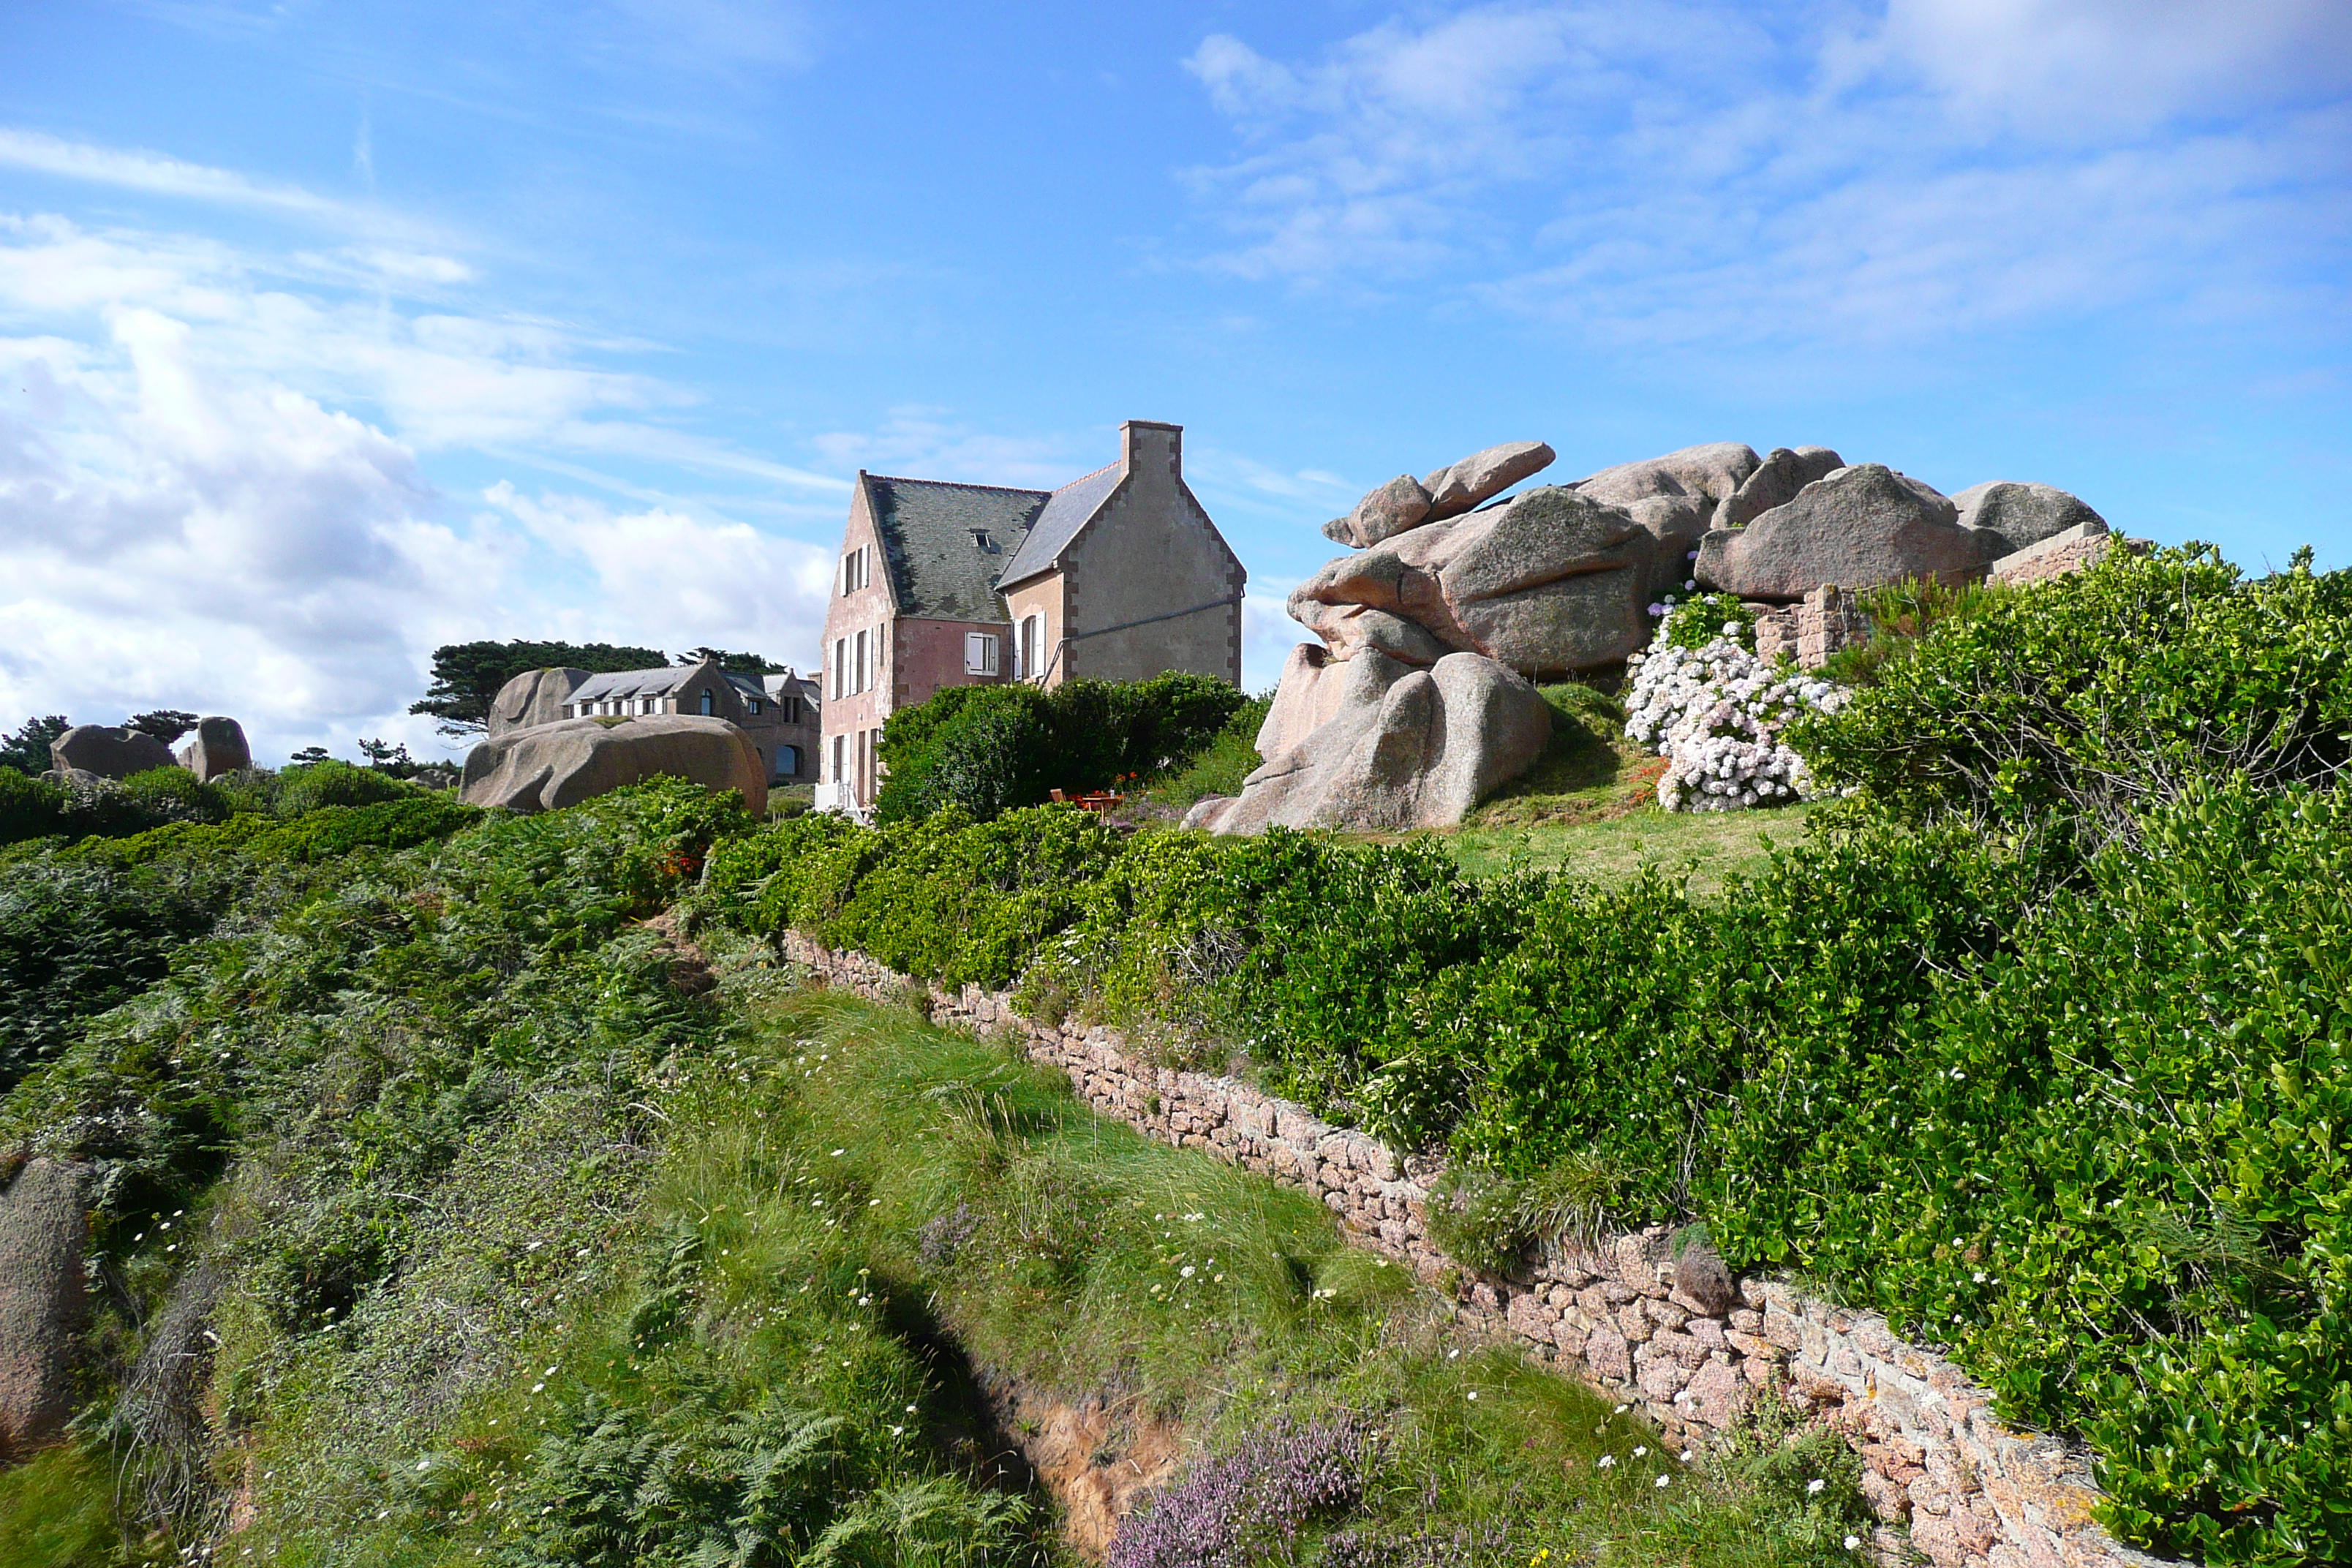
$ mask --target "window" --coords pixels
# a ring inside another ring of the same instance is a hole
[[[1034,679],[1040,674],[1039,664],[1044,638],[1042,616],[1033,615],[1024,619],[1020,626],[1019,674],[1022,679]]]
[[[845,735],[833,737],[830,782],[837,785],[842,782],[845,763]]]
[[[841,594],[845,596],[870,585],[871,546],[861,546],[845,553],[841,565]]]
[[[836,638],[833,646],[832,696],[837,700],[847,694],[846,638]]]
[[[853,692],[864,692],[870,688],[870,640],[868,632],[862,630],[855,635],[854,684]]]
[[[965,637],[965,673],[993,676],[999,673],[999,637],[992,634],[968,633]]]
[[[698,710],[701,715],[711,716],[715,714],[715,698],[712,690],[707,688],[699,693],[699,704]]]
[[[784,745],[778,748],[776,752],[774,776],[779,778],[796,777],[801,772],[801,753],[799,746]]]
[[[748,706],[750,713],[754,716],[761,714],[763,710],[763,702],[761,699],[755,698],[748,700]]]
[[[652,714],[657,712],[659,709],[659,698],[649,696],[641,700],[641,712],[647,714]]]

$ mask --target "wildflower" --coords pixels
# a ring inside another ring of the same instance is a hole
[[[830,1152],[831,1157],[840,1157],[845,1154],[845,1150],[842,1148],[835,1148]]]
[[[1612,1468],[1615,1463],[1615,1457],[1611,1454],[1604,1454],[1596,1463],[1596,1468],[1601,1469]]]
[[[1809,1496],[1817,1494],[1824,1489],[1825,1481],[1822,1479],[1816,1478],[1809,1480],[1806,1489]]]
[[[1615,1414],[1625,1414],[1630,1407],[1629,1404],[1621,1404],[1615,1407]]]
[[[1661,1472],[1654,1478],[1654,1486],[1662,1489],[1669,1485],[1671,1477],[1666,1473]]]
[[[1468,1392],[1466,1396],[1469,1401],[1475,1402],[1478,1399],[1478,1394],[1475,1389]]]
[[[1646,1458],[1648,1451],[1645,1446],[1639,1446],[1633,1452],[1635,1458]]]
[[[1858,1550],[1861,1544],[1860,1537],[1849,1533],[1843,1540],[1844,1548],[1850,1552]]]
[[[421,1458],[416,1463],[415,1469],[419,1472],[426,1471],[430,1467],[430,1459],[428,1456]]]
[[[1695,1450],[1687,1447],[1678,1456],[1679,1459],[1685,1464],[1693,1462],[1695,1456]]]
[[[1192,1278],[1196,1271],[1195,1267],[1187,1265],[1181,1271],[1181,1277],[1186,1279]]]

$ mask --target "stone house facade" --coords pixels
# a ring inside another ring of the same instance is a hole
[[[720,717],[747,731],[773,784],[814,784],[823,710],[816,682],[793,670],[756,677],[730,673],[712,660],[697,664],[600,674],[567,668],[530,671],[510,679],[492,702],[488,729],[493,737],[524,727],[577,718],[666,713]]]
[[[824,631],[822,747],[817,806],[860,815],[870,808],[880,779],[876,749],[887,717],[950,686],[1026,681],[1049,689],[1074,679],[1132,680],[1180,669],[1240,681],[1241,604],[1247,574],[1181,476],[1181,426],[1132,420],[1121,426],[1118,460],[1052,491],[857,474]]]

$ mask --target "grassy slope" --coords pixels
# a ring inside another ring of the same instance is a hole
[[[573,1559],[617,1505],[584,1484],[576,1457],[603,1430],[608,1455],[631,1436],[693,1447],[781,1408],[829,1411],[913,1526],[837,1561],[964,1562],[985,1542],[1000,1562],[1059,1557],[1036,1501],[972,1490],[958,1478],[972,1423],[941,1346],[1068,1398],[1093,1394],[1181,1426],[1191,1445],[1220,1449],[1246,1433],[1349,1410],[1370,1415],[1384,1455],[1358,1506],[1318,1522],[1398,1542],[1445,1537],[1445,1562],[1522,1562],[1547,1546],[1557,1560],[1633,1563],[1838,1563],[1860,1513],[1842,1449],[1761,1443],[1721,1459],[1672,1460],[1648,1431],[1573,1384],[1449,1337],[1446,1309],[1397,1268],[1348,1247],[1313,1199],[1096,1118],[1053,1076],[1000,1049],[887,1009],[803,992],[750,1003],[750,1035],[667,1097],[675,1134],[628,1236],[621,1281],[568,1324],[531,1337],[499,1385],[468,1398],[414,1449],[386,1454],[371,1484],[319,1496],[302,1460],[310,1422],[289,1421],[258,1450],[255,1562],[436,1563]],[[1456,1551],[1456,1531],[1494,1541],[1492,1550]],[[1804,1481],[1826,1472],[1832,1486],[1810,1497]]]

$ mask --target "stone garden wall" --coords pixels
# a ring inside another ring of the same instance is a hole
[[[1492,1280],[1459,1269],[1430,1242],[1425,1212],[1438,1170],[1233,1079],[1152,1067],[1129,1053],[1119,1033],[1105,1026],[1046,1026],[1021,1016],[1005,995],[973,987],[941,994],[856,952],[836,952],[787,932],[782,952],[836,986],[885,1000],[929,994],[933,1018],[1022,1037],[1032,1058],[1061,1068],[1095,1109],[1177,1146],[1192,1147],[1318,1195],[1358,1242],[1409,1263],[1424,1279],[1454,1281],[1464,1318],[1647,1413],[1676,1447],[1704,1443],[1738,1424],[1764,1388],[1774,1388],[1842,1432],[1864,1464],[1864,1489],[1882,1520],[1881,1560],[1900,1561],[1903,1545],[1942,1568],[2143,1568],[2158,1561],[2117,1544],[2089,1518],[2097,1496],[2082,1451],[2055,1439],[2010,1428],[1992,1416],[1990,1395],[1948,1362],[1897,1340],[1881,1316],[1831,1307],[1769,1279],[1733,1279],[1704,1254],[1673,1258],[1670,1234],[1661,1226],[1612,1238],[1594,1248],[1549,1253],[1524,1281]]]

